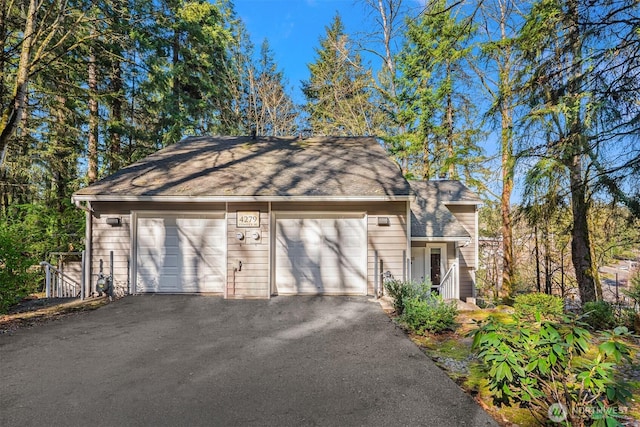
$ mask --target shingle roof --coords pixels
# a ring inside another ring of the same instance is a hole
[[[350,197],[366,199],[391,198],[407,198],[410,193],[409,185],[403,177],[399,168],[390,158],[374,137],[329,137],[302,139],[293,138],[207,137],[191,137],[157,152],[75,193],[74,199],[79,200],[97,198],[104,200],[116,200],[125,198],[166,197],[257,197],[267,199],[271,197],[335,198]]]
[[[419,238],[469,238],[470,236],[467,231],[446,206],[448,204],[464,203],[471,204],[481,204],[480,199],[459,181],[410,181],[412,192],[414,197],[410,204],[412,217],[411,222],[411,236]]]
[[[455,180],[433,180],[429,181],[410,181],[411,187],[414,194],[418,194],[425,199],[452,204],[482,204],[481,200],[478,196],[459,181]]]

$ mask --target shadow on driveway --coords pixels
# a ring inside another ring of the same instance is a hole
[[[28,330],[0,336],[0,425],[368,425],[481,426],[497,424],[439,369],[391,322],[378,305],[363,297],[280,297],[269,300],[225,300],[215,297],[153,295],[127,297],[97,310],[62,319]]]

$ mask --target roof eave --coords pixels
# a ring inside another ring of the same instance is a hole
[[[370,201],[405,201],[409,200],[409,195],[358,196],[131,196],[109,195],[95,195],[75,194],[72,197],[72,203],[91,201],[89,202],[157,202],[180,203],[250,202],[292,202],[299,201],[310,202],[315,201],[319,202]]]
[[[445,204],[446,205],[472,205],[476,206],[483,205],[483,201],[470,201],[450,200],[446,200],[441,202]]]
[[[460,241],[466,242],[471,240],[471,236],[438,236],[420,237],[411,235],[411,241],[424,242],[432,242],[436,241],[441,242],[441,241],[450,242],[462,242]]]

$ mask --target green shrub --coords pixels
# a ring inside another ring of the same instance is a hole
[[[457,310],[455,302],[448,303],[443,300],[441,296],[434,294],[429,294],[427,297],[415,297],[404,299],[404,311],[401,317],[401,321],[407,325],[412,331],[418,334],[422,334],[426,331],[437,333],[453,329]]]
[[[529,293],[527,294],[522,294],[515,297],[513,306],[515,310],[515,314],[525,318],[534,318],[536,311],[545,318],[550,319],[555,318],[562,315],[564,306],[563,300],[559,297],[542,293]]]
[[[34,275],[29,271],[29,267],[38,263],[25,253],[25,238],[20,231],[15,228],[10,228],[3,224],[0,227],[0,313],[4,313],[10,307],[35,290]]]
[[[397,280],[390,280],[385,282],[384,286],[387,293],[393,300],[394,309],[398,315],[403,315],[405,304],[405,300],[416,297],[425,297],[431,295],[431,286],[430,282],[415,282],[411,281],[405,282]]]
[[[594,425],[619,425],[616,418],[620,412],[620,408],[631,395],[630,391],[615,379],[615,366],[623,360],[631,361],[629,349],[623,340],[629,336],[628,330],[622,327],[604,335],[604,339],[591,359],[587,357],[592,341],[590,333],[572,317],[565,317],[556,322],[544,320],[538,315],[534,321],[521,322],[502,322],[497,318],[489,318],[488,322],[474,332],[473,348],[484,365],[487,373],[489,389],[496,405],[516,405],[527,408],[543,426],[548,423],[548,414],[561,403],[566,411],[566,425],[582,426],[594,421]]]
[[[603,301],[598,301],[594,302],[588,302],[583,305],[583,317],[585,322],[595,330],[605,330],[614,328],[617,325],[614,308],[609,302]]]

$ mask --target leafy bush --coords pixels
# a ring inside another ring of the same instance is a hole
[[[397,280],[389,280],[384,283],[384,287],[388,294],[393,300],[394,308],[398,315],[403,315],[406,300],[417,297],[425,297],[431,295],[431,285],[429,281],[421,282],[412,282],[414,281],[405,282]]]
[[[598,301],[594,302],[588,302],[583,305],[583,317],[585,322],[595,330],[602,330],[611,329],[617,325],[614,308],[609,302],[603,301]]]
[[[514,304],[513,306],[517,315],[527,318],[533,318],[536,312],[540,313],[545,318],[551,319],[562,315],[564,306],[563,300],[559,297],[542,293],[529,293],[527,294],[522,294],[515,297]]]
[[[3,224],[0,227],[0,313],[6,312],[7,309],[35,290],[34,274],[29,271],[29,267],[38,263],[24,252],[24,245],[25,239],[21,232],[15,228],[10,228]]]
[[[572,317],[563,317],[560,322],[544,320],[537,314],[534,322],[502,322],[497,318],[489,318],[488,322],[474,332],[473,348],[487,369],[489,389],[497,406],[515,404],[529,409],[541,424],[545,425],[550,412],[560,403],[566,411],[566,425],[581,426],[594,420],[597,425],[619,425],[616,419],[619,413],[618,409],[631,394],[627,388],[615,380],[613,367],[623,359],[631,361],[629,349],[621,339],[629,335],[627,328],[619,328],[604,335],[605,341],[598,346],[595,357],[591,360],[586,356],[592,343],[591,334]]]
[[[422,334],[426,331],[434,333],[439,333],[448,330],[453,329],[457,312],[457,308],[454,302],[448,303],[444,301],[440,295],[430,293],[425,297],[420,297],[416,296],[404,300],[404,311],[400,319],[415,333]]]

